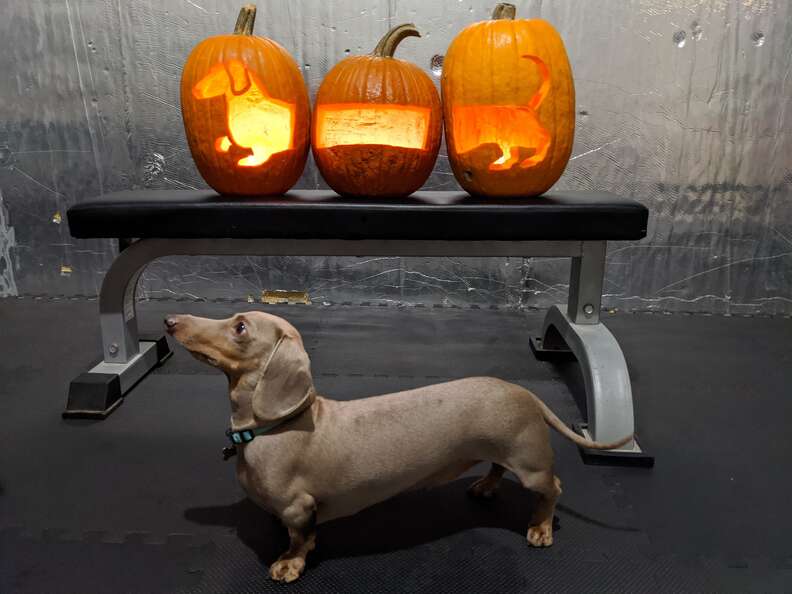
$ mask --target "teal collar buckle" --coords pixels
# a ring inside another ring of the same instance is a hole
[[[226,447],[222,449],[223,460],[226,461],[237,454],[236,446],[251,442],[256,436],[264,434],[270,431],[282,423],[278,422],[267,426],[237,431],[233,431],[230,427],[225,432],[232,445],[230,447]]]
[[[256,437],[268,433],[288,421],[292,420],[301,414],[311,406],[315,399],[315,393],[312,385],[299,404],[280,418],[268,424],[257,427],[235,431],[231,428],[228,428],[225,433],[231,443],[230,447],[223,448],[223,459],[227,460],[237,454],[237,447],[251,442]]]
[[[232,445],[239,445],[249,443],[257,436],[262,435],[267,433],[282,423],[284,421],[281,421],[260,427],[238,431],[234,431],[230,428],[226,430],[226,435],[229,439]]]

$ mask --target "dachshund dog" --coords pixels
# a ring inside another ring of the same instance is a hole
[[[551,142],[551,135],[539,122],[536,111],[550,91],[550,72],[546,64],[537,56],[523,55],[522,57],[534,62],[538,68],[541,79],[540,87],[525,106],[499,105],[466,105],[453,107],[454,137],[457,143],[457,150],[461,153],[468,152],[482,145],[494,143],[499,146],[502,156],[489,165],[489,171],[505,171],[517,165],[521,168],[531,168],[542,162],[546,158]],[[532,155],[521,160],[521,153],[526,151],[534,150]]]
[[[352,514],[406,490],[437,485],[452,480],[481,460],[493,463],[487,475],[470,485],[472,496],[492,497],[506,468],[512,471],[524,486],[540,495],[527,534],[528,544],[541,547],[553,544],[552,524],[555,502],[561,493],[560,482],[554,473],[548,425],[576,443],[594,449],[614,449],[631,440],[632,435],[610,444],[589,441],[572,432],[552,411],[527,389],[498,379],[484,377],[468,378],[397,393],[349,401],[337,401],[318,396],[313,385],[309,359],[298,331],[285,320],[262,312],[246,312],[221,321],[179,314],[165,318],[166,330],[198,359],[225,372],[229,382],[232,442],[236,443],[237,477],[251,500],[280,518],[289,531],[290,546],[269,569],[272,579],[289,582],[298,578],[304,569],[306,556],[315,546],[315,525]]]
[[[232,60],[212,66],[207,75],[197,83],[193,89],[193,96],[198,99],[208,99],[224,95],[230,137],[224,136],[215,139],[215,149],[219,152],[228,152],[233,144],[251,150],[253,154],[239,160],[237,165],[250,167],[260,165],[268,161],[272,154],[292,148],[295,113],[295,106],[272,98],[267,92],[263,84],[238,60]]]

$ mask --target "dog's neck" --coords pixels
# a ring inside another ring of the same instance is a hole
[[[256,385],[257,379],[253,374],[246,374],[239,377],[229,376],[229,395],[232,414],[231,417],[231,425],[233,429],[251,426],[256,422],[252,406],[252,396]]]

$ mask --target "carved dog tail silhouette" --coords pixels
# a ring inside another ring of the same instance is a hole
[[[193,89],[193,95],[198,99],[208,99],[224,95],[226,102],[227,125],[228,135],[215,139],[215,149],[219,152],[227,153],[233,144],[250,150],[252,154],[239,160],[238,165],[248,167],[257,166],[266,162],[272,154],[290,149],[292,145],[295,113],[295,106],[271,97],[262,83],[256,79],[240,60],[232,60],[212,66],[207,75],[198,82]]]
[[[550,72],[547,66],[538,56],[528,55],[523,55],[522,57],[534,62],[538,68],[542,81],[539,89],[530,100],[527,107],[535,111],[542,103],[549,93],[550,89]]]
[[[504,171],[516,166],[526,169],[536,165],[545,159],[552,141],[550,134],[539,122],[536,111],[549,93],[551,88],[551,76],[549,68],[540,57],[526,54],[520,57],[530,60],[538,69],[541,80],[539,88],[526,105],[472,105],[458,106],[454,108],[454,134],[458,152],[467,152],[487,144],[498,144],[502,155],[488,166],[489,171]],[[535,149],[530,157],[520,160],[521,149]]]

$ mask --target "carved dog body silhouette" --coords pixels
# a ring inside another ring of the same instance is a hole
[[[550,73],[546,64],[538,56],[525,55],[521,57],[531,60],[538,68],[541,78],[540,88],[525,106],[505,105],[467,105],[454,107],[453,112],[454,137],[457,151],[461,153],[467,152],[486,144],[497,144],[501,151],[501,157],[489,165],[489,171],[501,171],[510,169],[516,165],[522,168],[530,168],[540,163],[546,158],[551,142],[551,135],[539,122],[536,111],[549,93],[550,87]],[[530,157],[520,160],[521,149],[535,149]]]
[[[219,152],[228,152],[233,144],[245,149],[249,149],[252,154],[239,160],[237,165],[249,167],[263,165],[273,154],[292,148],[295,113],[295,106],[273,98],[268,94],[264,85],[238,60],[231,60],[213,66],[207,75],[197,83],[193,89],[193,96],[198,99],[209,99],[223,95],[225,99],[228,126],[228,135],[215,139],[215,149]]]

